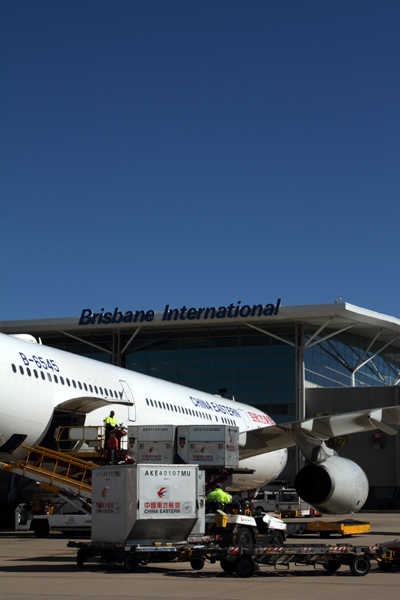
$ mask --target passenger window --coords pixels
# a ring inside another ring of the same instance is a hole
[[[51,382],[52,380],[52,378],[50,373],[47,373],[48,380]]]
[[[81,391],[82,389],[82,385],[80,381],[78,381],[78,386]]]
[[[73,387],[76,388],[77,387],[76,384],[75,380],[72,380]]]
[[[35,369],[34,372],[35,378],[38,378],[38,373]]]
[[[104,388],[105,395],[108,397],[108,392],[106,388]]]
[[[58,383],[58,379],[56,375],[53,376],[54,378],[55,383]]]
[[[67,377],[66,381],[68,386],[70,386],[70,381]]]
[[[24,374],[24,370],[22,366],[19,366],[20,373],[23,375]]]
[[[41,373],[42,380],[45,380],[45,373],[44,375],[43,371],[39,372]]]
[[[89,391],[88,390],[86,383],[83,384],[85,391]]]
[[[91,385],[89,383],[89,389],[91,393],[93,393],[93,389]]]
[[[27,367],[26,371],[29,377],[31,376],[31,372],[29,368]]]
[[[98,390],[97,386],[94,386],[95,392],[97,394],[98,394]]]
[[[99,386],[100,394],[103,395],[103,391],[101,386],[100,388]]]
[[[15,374],[17,371],[15,364],[12,364],[12,369]]]
[[[150,398],[150,403],[153,408],[153,402]]]
[[[113,397],[113,393],[111,389],[109,391],[111,399]]]
[[[63,377],[60,377],[60,381],[62,385],[64,385],[64,381]]]

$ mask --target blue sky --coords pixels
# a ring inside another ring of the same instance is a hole
[[[398,34],[400,2],[392,0],[231,0],[139,1],[67,0],[0,0],[0,47],[1,273],[0,320],[78,316],[82,309],[163,310],[164,306],[226,306],[239,300],[246,304],[275,302],[280,296],[283,305],[330,303],[340,294],[346,302],[398,317],[397,250],[400,177],[400,39]]]

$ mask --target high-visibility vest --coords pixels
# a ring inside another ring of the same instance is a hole
[[[211,492],[207,495],[206,500],[213,500],[225,503],[230,502],[228,494],[220,488],[217,488]]]
[[[109,424],[115,427],[118,425],[117,419],[115,417],[107,416],[105,420],[104,421],[106,425]]]

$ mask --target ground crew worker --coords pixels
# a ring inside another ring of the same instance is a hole
[[[115,413],[112,409],[109,416],[108,416],[104,419],[105,429],[105,447],[107,450],[107,443],[110,436],[110,432],[118,426],[118,423],[116,418],[115,417]]]
[[[118,441],[115,436],[116,435],[112,432],[111,431],[107,444],[108,463],[113,465],[114,463],[115,465],[115,459],[116,453],[118,449]]]
[[[229,502],[230,500],[229,496],[223,489],[221,484],[217,484],[217,485],[214,490],[207,495],[206,500],[211,500],[224,503],[224,504]]]

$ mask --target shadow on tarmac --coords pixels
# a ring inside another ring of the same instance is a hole
[[[120,577],[141,577],[142,575],[157,574],[164,576],[196,580],[203,579],[208,580],[217,578],[242,579],[235,574],[229,575],[222,571],[205,571],[179,570],[166,567],[147,566],[139,567],[138,571],[133,573],[126,572],[123,564],[104,564],[100,562],[86,562],[84,568],[77,568],[75,561],[71,561],[71,557],[37,557],[33,559],[25,559],[36,564],[22,565],[20,559],[18,565],[1,567],[0,572],[12,574],[34,573],[50,574],[59,573],[66,574],[71,573],[76,574],[93,573],[109,576],[114,574]],[[312,577],[354,577],[348,566],[344,565],[341,569],[334,573],[329,573],[322,568],[298,570],[284,570],[264,569],[256,571],[253,577],[269,577],[276,578],[289,577],[293,578]],[[385,573],[385,577],[392,575],[399,575],[400,567],[394,566],[391,572]],[[377,573],[383,574],[376,565],[372,565],[371,572],[366,576],[372,576]]]

